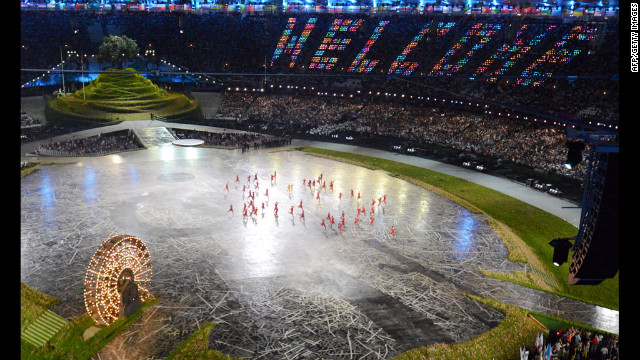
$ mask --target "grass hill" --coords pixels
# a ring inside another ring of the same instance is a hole
[[[62,125],[83,125],[100,124],[107,125],[126,120],[148,120],[152,116],[165,118],[169,121],[194,122],[202,119],[202,112],[195,98],[190,98],[181,93],[165,91],[130,68],[118,73],[105,73],[101,74],[82,89],[70,94],[47,101],[45,112],[46,122]]]

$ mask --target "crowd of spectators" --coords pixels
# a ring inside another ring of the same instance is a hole
[[[26,128],[34,126],[39,126],[43,124],[43,123],[40,119],[33,116],[32,116],[24,111],[21,111],[20,118],[20,122],[21,128]]]
[[[20,130],[21,144],[33,142],[62,135],[71,133],[82,129],[75,128],[66,126],[60,126],[53,124],[44,124],[39,126],[23,127]]]
[[[529,352],[528,359],[535,360],[542,358],[546,359],[546,345],[550,346],[551,360],[619,360],[618,345],[618,337],[615,335],[595,332],[578,328],[571,327],[564,329],[550,332],[546,342],[542,341],[538,341],[534,344],[533,351]]]
[[[411,88],[421,92],[428,87],[521,107],[554,112],[559,115],[590,120],[617,122],[619,115],[618,82],[610,78],[619,72],[619,29],[616,19],[565,19],[546,17],[513,17],[453,14],[394,15],[281,13],[277,14],[246,14],[230,12],[96,12],[88,10],[79,12],[63,11],[21,11],[22,68],[43,68],[59,62],[62,49],[88,54],[97,54],[101,34],[125,34],[138,42],[141,54],[150,48],[155,55],[146,59],[157,64],[162,57],[192,72],[328,75],[347,74],[349,66],[371,38],[372,31],[383,21],[389,22],[365,54],[367,58],[379,61],[370,74],[384,75],[416,36],[426,25],[432,30],[414,44],[404,61],[418,64],[413,74],[425,77],[411,79],[414,84],[384,82],[385,91],[396,91],[394,87]],[[356,31],[339,35],[352,40],[344,51],[325,54],[337,57],[337,62],[331,70],[308,69],[311,60],[326,34],[326,28],[338,18],[364,20]],[[290,41],[311,17],[318,19],[291,68],[291,54],[283,54],[271,63],[275,50],[290,17],[296,17],[296,27],[289,37]],[[534,71],[549,78],[542,79],[538,85],[519,85],[516,77],[535,64]],[[380,90],[376,80],[368,78],[359,84],[364,88]],[[438,63],[448,76],[440,77],[427,76]],[[485,78],[502,68],[506,77],[497,82]],[[468,32],[479,23],[484,30],[496,30],[491,35]],[[583,33],[564,39],[577,26],[590,29]],[[331,82],[336,79],[313,77],[315,84]],[[301,84],[311,82],[302,78],[295,78]],[[555,57],[547,54],[554,49]]]
[[[69,140],[59,141],[55,141],[51,140],[48,142],[38,144],[34,154],[47,155],[82,156],[94,156],[123,151],[144,148],[136,139],[132,132],[122,131],[112,133],[102,134],[84,138],[73,138]]]
[[[582,174],[586,169],[586,161],[576,168],[568,169],[563,166],[566,161],[568,149],[565,144],[567,140],[566,133],[562,127],[500,117],[482,112],[468,112],[437,107],[406,103],[382,102],[359,99],[344,99],[329,97],[297,96],[266,94],[226,93],[219,112],[229,114],[223,104],[245,104],[244,113],[235,113],[246,121],[262,124],[279,121],[299,127],[309,136],[330,141],[332,136],[339,135],[342,139],[347,134],[364,140],[375,135],[413,144],[434,144],[476,154],[485,155],[530,167],[544,173],[567,175]],[[583,154],[586,159],[591,148],[586,146]],[[233,111],[242,111],[236,106]]]

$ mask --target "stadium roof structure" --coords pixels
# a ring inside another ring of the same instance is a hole
[[[506,6],[520,7],[529,6],[547,7],[554,6],[565,8],[577,8],[582,7],[599,8],[611,7],[616,8],[620,5],[618,0],[580,0],[576,1],[572,0],[375,0],[379,4],[394,4],[449,5],[472,6],[483,5]],[[334,0],[329,2],[336,4],[371,5],[374,0]],[[321,4],[328,1],[326,0],[288,0],[287,3],[301,2]],[[262,3],[269,2],[274,3],[278,3],[281,1],[257,0],[248,0],[244,1],[240,0],[235,3]],[[195,1],[191,0],[192,5]],[[196,1],[201,3],[201,0]]]

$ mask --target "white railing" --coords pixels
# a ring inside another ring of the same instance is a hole
[[[102,156],[118,152],[120,151],[102,151],[95,153],[79,153],[59,150],[55,150],[38,147],[37,150],[37,155],[47,156],[64,157],[89,157]]]

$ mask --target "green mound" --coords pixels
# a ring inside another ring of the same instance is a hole
[[[131,69],[125,69],[126,72],[100,74],[97,78],[81,89],[71,94],[48,101],[46,106],[45,115],[48,122],[63,125],[70,125],[111,124],[126,120],[149,120],[152,116],[164,118],[169,121],[194,122],[202,119],[202,112],[196,100],[190,98],[183,94],[164,90]]]

